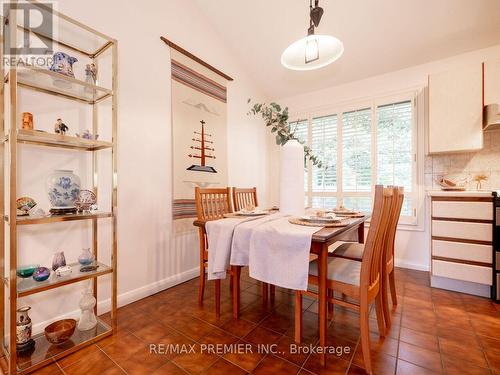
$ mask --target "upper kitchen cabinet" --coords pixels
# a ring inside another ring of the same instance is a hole
[[[495,104],[500,104],[500,60],[495,61],[486,61],[484,64],[484,105]]]
[[[483,65],[479,63],[436,74],[429,75],[429,112],[428,153],[460,152],[481,149],[483,145],[482,117],[483,111]]]

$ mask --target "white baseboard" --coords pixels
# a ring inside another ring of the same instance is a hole
[[[452,279],[438,276],[431,276],[431,287],[449,290],[463,293],[475,295],[488,298],[491,296],[491,287],[488,285],[481,284],[459,280]]]
[[[133,290],[127,291],[117,296],[118,307],[124,306],[164,290],[189,280],[195,277],[199,276],[199,267],[194,268],[180,273]],[[80,310],[75,310],[45,321],[35,324],[32,329],[34,334],[42,332],[46,326],[54,321],[68,318],[79,319],[80,314]],[[111,310],[111,298],[97,302],[98,312],[100,315]]]
[[[395,266],[397,267],[415,270],[424,271],[430,271],[430,268],[428,264],[425,264],[425,265],[408,262],[404,260],[399,259],[395,259]]]

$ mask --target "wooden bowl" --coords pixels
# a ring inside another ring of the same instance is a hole
[[[73,334],[75,330],[76,326],[76,320],[72,319],[64,319],[55,322],[45,327],[45,336],[48,341],[53,344],[61,344],[68,340]]]

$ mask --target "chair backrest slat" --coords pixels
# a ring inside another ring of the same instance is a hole
[[[233,196],[234,210],[239,211],[243,209],[249,205],[254,205],[256,208],[258,205],[257,196],[257,192],[255,187],[251,188],[239,188],[233,187],[232,190]]]
[[[387,263],[393,261],[394,255],[394,250],[395,238],[398,224],[404,199],[404,187],[400,186],[390,186],[393,190],[393,199],[391,211],[390,216],[390,221],[388,225],[387,235],[385,242],[386,247],[385,252],[385,258],[384,262]]]
[[[381,185],[376,185],[375,190],[374,205],[368,234],[365,245],[361,268],[361,275],[360,286],[363,291],[367,291],[372,285],[380,280],[380,276],[384,247],[384,240],[386,236],[390,217],[390,213],[393,196],[393,188],[385,188]]]
[[[215,220],[223,218],[225,214],[232,212],[231,205],[231,199],[230,188],[203,188],[195,187],[195,198],[197,214],[197,218],[204,221]]]

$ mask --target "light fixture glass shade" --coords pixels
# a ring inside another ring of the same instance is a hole
[[[293,43],[288,47],[286,48],[281,57],[281,64],[288,69],[297,70],[309,70],[318,69],[330,64],[337,60],[342,55],[344,50],[343,43],[338,39],[334,37],[325,35],[309,35]],[[309,59],[314,56],[314,51],[318,51],[318,58],[314,60]],[[316,43],[312,43],[311,37],[315,39]],[[313,46],[317,43],[317,49]],[[306,61],[311,61],[307,63]]]

